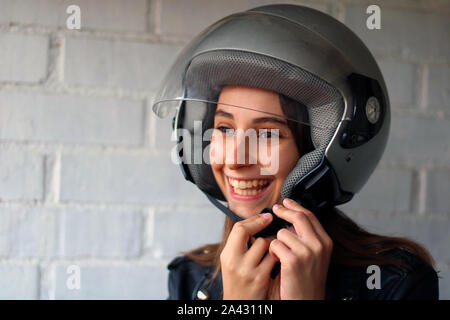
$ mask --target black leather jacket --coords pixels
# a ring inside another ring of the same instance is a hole
[[[416,256],[403,249],[392,249],[384,254],[403,260],[413,267],[411,271],[391,265],[380,265],[381,274],[380,289],[368,289],[367,280],[374,272],[367,273],[367,267],[330,266],[327,277],[326,288],[326,300],[401,300],[405,299],[422,300],[435,300],[439,299],[438,276],[434,269]],[[204,267],[184,256],[178,256],[168,264],[169,274],[168,283],[169,295],[168,299],[173,300],[181,299],[186,300],[203,300],[207,299],[220,300],[222,296],[222,281],[221,273],[211,285],[209,280],[213,272],[213,267]]]

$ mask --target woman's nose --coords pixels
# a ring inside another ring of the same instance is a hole
[[[245,166],[249,166],[257,164],[257,141],[250,135],[242,133],[238,133],[231,139],[227,139],[226,144],[226,153],[225,165],[226,165],[233,169]]]

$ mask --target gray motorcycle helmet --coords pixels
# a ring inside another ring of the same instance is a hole
[[[194,135],[196,120],[204,120],[208,112],[208,105],[215,101],[222,87],[230,84],[251,86],[275,91],[299,102],[307,108],[311,138],[315,149],[303,155],[285,180],[281,192],[281,197],[294,199],[310,210],[326,206],[333,206],[347,202],[364,186],[376,167],[384,151],[390,130],[390,108],[387,90],[382,74],[372,54],[354,32],[333,17],[311,8],[297,5],[267,5],[231,15],[218,21],[203,31],[186,46],[170,69],[155,97],[152,108],[153,112],[160,117],[173,116],[173,130],[186,129]],[[186,179],[196,184],[211,202],[234,220],[240,220],[239,216],[218,202],[226,200],[215,180],[209,163],[193,164],[180,152],[180,167]],[[194,147],[193,138],[184,140],[184,150]],[[203,103],[203,107],[190,108],[189,105]],[[202,148],[208,147],[204,142]]]

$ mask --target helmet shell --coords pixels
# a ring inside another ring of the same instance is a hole
[[[186,46],[170,70],[155,98],[154,110],[157,102],[169,99],[186,97],[186,74],[195,58],[209,53],[234,52],[253,54],[276,60],[301,69],[310,73],[337,90],[342,98],[342,112],[340,122],[322,152],[334,173],[340,189],[344,192],[352,194],[359,192],[375,169],[385,149],[390,129],[390,107],[387,89],[383,76],[373,55],[357,35],[342,23],[329,15],[308,7],[293,5],[267,5],[231,15],[218,21],[203,31]],[[374,126],[367,124],[367,103],[373,96],[381,109],[381,116],[377,119],[378,123]],[[347,139],[349,135],[362,138],[348,143]],[[294,175],[295,179],[300,180],[308,174],[304,172],[300,175]],[[182,123],[176,123],[174,127],[179,127]],[[289,196],[286,191],[284,196]]]

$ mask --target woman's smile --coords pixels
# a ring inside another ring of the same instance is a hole
[[[238,200],[249,201],[257,199],[261,197],[269,190],[272,185],[273,179],[252,179],[238,178],[234,178],[227,176],[226,180],[230,193],[233,198]]]

